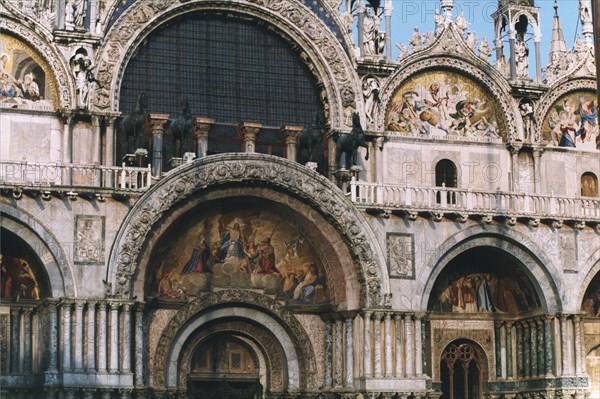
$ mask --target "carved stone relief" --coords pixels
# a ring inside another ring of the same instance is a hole
[[[387,238],[388,264],[389,273],[391,278],[396,278],[415,279],[415,261],[414,257],[415,253],[414,240],[414,236],[407,234],[398,234],[388,233]]]

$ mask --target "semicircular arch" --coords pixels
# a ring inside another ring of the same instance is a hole
[[[51,289],[51,294],[53,298],[69,297],[77,296],[77,291],[67,257],[57,239],[39,222],[31,215],[16,208],[0,203],[0,226],[18,235],[36,254],[47,273]]]
[[[345,110],[362,108],[362,96],[358,95],[360,89],[352,62],[336,36],[323,21],[301,2],[285,1],[259,3],[243,0],[234,2],[221,0],[217,1],[194,0],[182,3],[154,2],[150,3],[138,2],[130,7],[115,23],[108,33],[105,43],[100,49],[97,56],[98,73],[97,77],[103,88],[96,91],[93,104],[97,110],[119,112],[120,85],[128,63],[144,40],[155,30],[166,22],[190,12],[203,11],[212,11],[231,12],[262,20],[279,31],[301,50],[300,56],[312,71],[324,89],[324,101],[332,129],[345,129]]]
[[[304,388],[316,389],[316,380],[305,377],[315,374],[317,366],[313,347],[305,330],[292,313],[286,310],[282,304],[270,298],[250,291],[229,290],[215,292],[197,299],[185,305],[170,320],[160,336],[155,353],[155,362],[154,379],[161,388],[175,388],[180,381],[178,374],[180,356],[185,356],[184,349],[188,340],[193,339],[194,334],[209,323],[225,320],[237,320],[243,323],[248,322],[261,324],[270,336],[274,337],[282,350],[281,359],[286,369],[282,375],[286,375],[285,387],[292,389]]]
[[[110,254],[107,278],[112,284],[112,294],[121,297],[131,296],[133,291],[132,278],[138,267],[142,249],[153,228],[168,210],[179,205],[194,194],[206,189],[232,184],[242,183],[248,187],[257,186],[270,187],[302,201],[325,217],[339,235],[340,242],[345,242],[353,261],[340,264],[352,267],[359,279],[360,289],[359,306],[382,306],[384,298],[389,291],[389,283],[384,255],[373,232],[362,215],[351,202],[332,182],[301,165],[283,158],[261,154],[237,153],[210,156],[180,167],[177,174],[168,175],[148,190],[130,211],[117,235]]]
[[[585,262],[585,265],[579,274],[578,280],[575,286],[581,288],[578,290],[574,290],[572,297],[569,298],[571,307],[574,312],[581,311],[581,308],[584,298],[586,292],[593,279],[600,273],[600,248],[591,254]]]
[[[544,311],[552,313],[563,310],[563,305],[560,293],[563,282],[552,261],[534,242],[508,228],[493,226],[475,226],[459,232],[440,245],[440,250],[431,255],[426,261],[421,276],[427,276],[417,288],[416,302],[414,305],[419,309],[426,309],[436,281],[444,269],[454,258],[468,250],[478,247],[494,247],[510,255],[519,262],[534,288]]]
[[[4,30],[8,33],[23,41],[40,55],[47,64],[57,84],[56,91],[58,95],[58,105],[60,108],[67,109],[71,108],[75,97],[75,91],[72,77],[68,71],[69,69],[60,53],[54,47],[50,45],[52,39],[36,31],[21,23],[4,16],[0,20],[0,29]]]

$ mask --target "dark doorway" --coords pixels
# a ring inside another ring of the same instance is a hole
[[[442,399],[483,399],[483,379],[485,365],[482,352],[479,347],[467,341],[457,341],[447,346],[442,355],[440,367],[440,372],[442,383]]]

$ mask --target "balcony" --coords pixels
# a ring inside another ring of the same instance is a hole
[[[596,226],[600,223],[600,199],[593,197],[572,197],[498,191],[494,192],[474,191],[467,189],[440,187],[411,187],[363,182],[351,180],[349,196],[354,204],[370,213],[377,214],[406,213],[411,218],[415,218],[421,212],[427,212],[439,219],[443,216],[452,216],[463,222],[470,216],[477,217],[490,221],[495,217],[505,218],[511,225],[520,219],[528,220],[533,224],[543,221],[551,221],[555,227],[565,222],[571,222],[578,228],[583,228],[585,224]]]
[[[49,199],[51,194],[66,194],[71,197],[79,195],[93,195],[99,198],[106,195],[139,196],[151,186],[152,180],[150,167],[127,167],[124,163],[121,167],[60,163],[32,163],[25,161],[18,162],[12,161],[0,161],[0,187],[5,191],[10,190],[15,198],[19,199],[23,192],[42,195],[43,199]]]

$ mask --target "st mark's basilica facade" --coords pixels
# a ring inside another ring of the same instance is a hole
[[[394,23],[401,2],[353,0],[1,0],[0,5],[0,260],[0,397],[5,398],[241,398],[445,398],[449,399],[518,398],[600,398],[600,262],[599,133],[591,0],[559,1],[554,7],[566,7],[581,32],[573,44],[565,40],[557,10],[553,21],[540,21],[540,7],[553,7],[549,1],[501,0],[491,9],[494,37],[481,37],[450,0],[440,1],[426,26]],[[393,31],[412,31],[405,43],[392,42]],[[550,43],[547,63],[541,53],[541,42]]]

